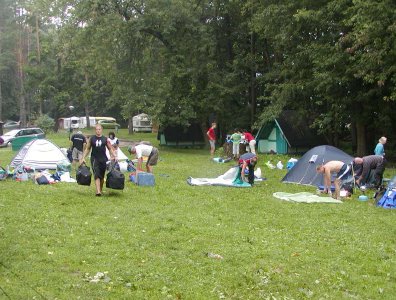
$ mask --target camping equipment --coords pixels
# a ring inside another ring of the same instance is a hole
[[[37,177],[36,178],[36,183],[40,185],[47,184],[49,184],[49,182],[46,176],[45,175],[41,175]]]
[[[289,170],[294,167],[295,163],[296,164],[298,160],[294,158],[290,158],[289,161],[288,161],[286,166],[287,170]]]
[[[57,164],[62,161],[67,160],[66,155],[62,152],[60,148],[51,142],[45,139],[34,139],[27,143],[23,146],[12,160],[10,165],[15,168],[21,165],[25,166],[29,166],[37,170],[51,169],[54,170],[57,168]]]
[[[153,174],[151,173],[142,172],[138,172],[136,175],[136,184],[140,186],[154,186],[155,184],[155,178]]]
[[[68,159],[66,160],[61,161],[57,164],[56,171],[59,172],[71,172],[71,164]]]
[[[368,199],[369,198],[365,195],[361,195],[358,197],[359,201],[367,201]]]
[[[273,196],[279,199],[291,202],[312,203],[342,203],[342,201],[340,200],[334,199],[331,197],[326,197],[315,195],[308,192],[294,193],[274,192]]]
[[[230,168],[225,174],[221,175],[216,178],[194,178],[190,177],[187,179],[187,183],[194,186],[205,186],[210,185],[215,186],[219,186],[242,187],[251,187],[251,185],[250,184],[239,180],[235,181],[240,175],[239,168],[239,166],[238,166]]]
[[[4,180],[8,177],[8,173],[4,168],[0,166],[0,180]]]
[[[85,164],[81,164],[83,165],[80,165],[76,172],[76,179],[78,184],[81,185],[90,186],[91,182],[92,174],[89,167],[88,168]]]
[[[115,162],[111,162],[110,165],[110,170],[107,174],[106,181],[106,187],[109,188],[113,189],[122,190],[124,189],[125,177],[123,173],[119,171],[119,165],[117,170],[117,166],[118,164]]]
[[[70,163],[71,162],[73,161],[72,154],[72,149],[70,148],[68,149],[67,150],[67,157]]]
[[[389,182],[386,190],[383,194],[379,201],[378,200],[377,204],[378,207],[382,207],[388,209],[396,209],[396,176],[394,176]],[[381,193],[381,191],[378,192]]]
[[[350,163],[353,161],[353,157],[347,154],[341,150],[335,147],[327,145],[321,145],[313,148],[306,152],[298,161],[293,168],[289,170],[282,180],[282,182],[289,183],[295,183],[299,184],[306,185],[318,186],[323,185],[323,173],[316,173],[316,167],[321,164],[324,164],[330,161],[336,160],[341,161],[345,163]]]

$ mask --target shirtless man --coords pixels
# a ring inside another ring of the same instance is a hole
[[[335,187],[335,196],[332,197],[338,199],[340,198],[340,183],[342,179],[346,178],[351,170],[351,165],[345,163],[341,161],[330,161],[325,164],[317,167],[316,170],[319,173],[323,173],[324,179],[324,193],[331,193],[331,174],[333,173],[337,173],[336,178],[334,183]]]

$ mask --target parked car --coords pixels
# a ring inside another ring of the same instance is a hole
[[[3,142],[0,146],[1,147],[7,147],[15,138],[25,136],[41,138],[45,138],[45,134],[43,130],[39,128],[24,128],[20,129],[14,129],[6,133],[0,137],[3,141]]]
[[[116,123],[115,121],[109,120],[100,120],[99,119],[98,124],[103,125],[101,126],[105,129],[116,129],[116,130],[120,128],[120,124]]]
[[[20,122],[18,121],[19,122],[13,121],[8,121],[3,125],[3,129],[8,130],[20,128]]]

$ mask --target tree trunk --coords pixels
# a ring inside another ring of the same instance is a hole
[[[3,118],[3,105],[2,88],[2,76],[3,78],[1,71],[0,73],[0,122]],[[1,22],[0,23],[0,57],[2,54],[2,46],[3,30]]]
[[[39,67],[41,63],[41,54],[40,45],[39,30],[39,26],[38,17],[36,14],[35,19],[35,27],[36,33],[35,37],[36,37],[37,57],[37,61]],[[43,113],[43,101],[40,96],[39,100],[38,98],[39,104],[39,115],[41,116]]]
[[[255,121],[255,117],[256,99],[256,73],[255,62],[252,61],[251,72],[250,93],[250,125],[249,127],[251,128]],[[251,53],[252,59],[254,59],[256,54],[256,38],[254,33],[251,33]]]
[[[24,91],[24,81],[23,64],[24,66],[23,49],[24,44],[23,41],[23,30],[22,23],[20,23],[18,27],[19,33],[18,48],[17,55],[18,69],[19,97],[19,101],[20,107],[19,107],[21,127],[25,127],[27,126],[27,122],[26,101]]]
[[[133,116],[130,116],[128,119],[128,134],[131,134],[129,135],[133,134]]]
[[[357,121],[356,124],[356,129],[357,149],[357,156],[363,157],[366,153],[366,128],[365,124],[359,121]]]

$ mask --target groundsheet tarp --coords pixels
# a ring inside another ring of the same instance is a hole
[[[275,192],[273,196],[279,199],[291,202],[310,203],[342,203],[342,201],[341,200],[337,200],[327,196],[319,196],[312,193],[306,192],[295,193]]]
[[[194,178],[190,177],[187,179],[187,183],[194,186],[219,186],[242,187],[250,187],[252,186],[248,183],[244,182],[240,179],[239,172],[239,167],[234,167],[230,169],[225,173],[215,178]]]

